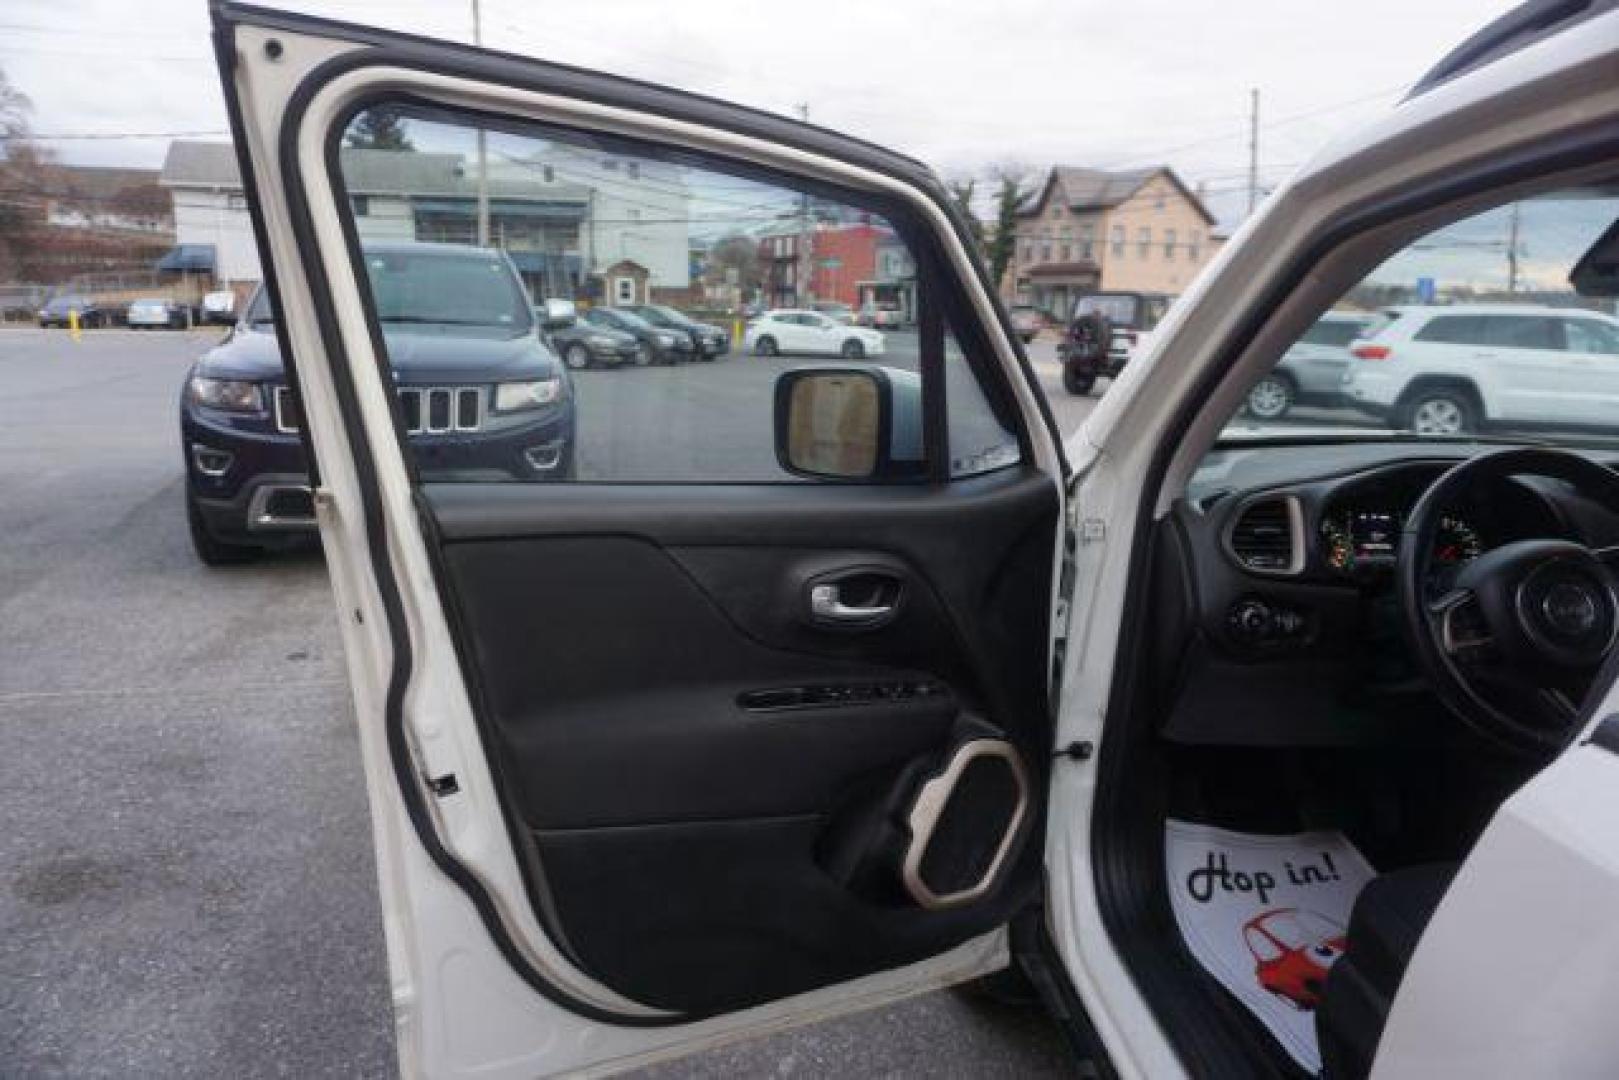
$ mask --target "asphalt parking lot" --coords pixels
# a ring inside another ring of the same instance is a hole
[[[175,405],[185,367],[218,332],[156,333],[0,331],[0,720],[6,751],[0,810],[8,840],[0,902],[0,1075],[134,1076],[392,1075],[394,1064],[384,954],[362,779],[324,568],[317,551],[279,556],[246,568],[210,572],[193,557],[186,535]],[[653,1071],[658,1076],[739,1075],[829,1076],[1058,1075],[1066,1068],[1061,1044],[1045,1017],[940,992],[871,1013],[735,1046]],[[736,356],[698,369],[586,372],[581,379],[581,472],[658,460],[657,433],[678,422],[680,393],[736,417],[738,446],[768,445],[764,360]],[[1063,395],[1050,343],[1035,343],[1038,371],[1065,430],[1075,427],[1094,402]],[[590,417],[611,414],[622,430],[649,432],[646,442],[590,436]],[[660,381],[658,418],[636,425],[648,396],[625,393],[632,380]]]

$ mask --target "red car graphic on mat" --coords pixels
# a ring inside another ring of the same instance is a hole
[[[1243,926],[1244,940],[1256,963],[1255,974],[1261,986],[1287,1000],[1300,1010],[1311,1011],[1317,1007],[1329,969],[1344,952],[1346,941],[1343,927],[1316,912],[1291,908],[1283,908],[1262,913]]]

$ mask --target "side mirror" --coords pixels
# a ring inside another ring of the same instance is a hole
[[[855,368],[804,368],[783,373],[777,379],[775,395],[775,435],[778,462],[791,474],[825,480],[882,481],[922,477],[926,474],[920,377],[914,373],[883,366]]]
[[[1619,221],[1615,221],[1595,242],[1571,271],[1569,281],[1579,296],[1591,298],[1619,298]]]
[[[545,300],[543,304],[535,307],[535,315],[543,330],[559,330],[573,325],[577,320],[577,310],[573,301],[553,298]]]

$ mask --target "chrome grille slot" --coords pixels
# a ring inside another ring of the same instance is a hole
[[[398,393],[405,427],[409,434],[463,432],[480,431],[483,425],[484,413],[484,393],[482,387],[400,387]],[[279,432],[295,434],[301,430],[301,415],[288,386],[276,386],[273,397],[274,424]]]

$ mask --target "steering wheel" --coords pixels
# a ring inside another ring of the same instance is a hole
[[[1574,735],[1584,699],[1619,638],[1619,595],[1613,570],[1619,563],[1619,548],[1592,549],[1573,541],[1547,538],[1517,541],[1492,549],[1463,566],[1444,595],[1430,596],[1430,571],[1441,517],[1466,489],[1485,480],[1532,474],[1561,480],[1619,512],[1619,474],[1584,457],[1560,450],[1532,448],[1488,452],[1455,466],[1436,480],[1416,503],[1405,522],[1396,565],[1398,600],[1408,637],[1435,693],[1463,720],[1497,744],[1513,750],[1540,753],[1560,749]]]

